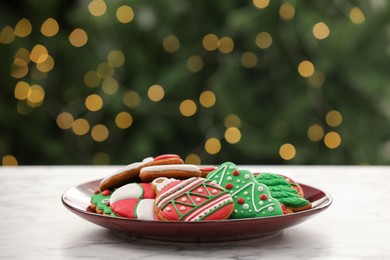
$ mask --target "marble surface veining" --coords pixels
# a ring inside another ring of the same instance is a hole
[[[41,167],[32,167],[0,168],[1,201],[3,218],[0,222],[0,259],[156,259],[316,259],[390,259],[390,245],[388,241],[390,236],[390,208],[387,204],[390,199],[390,167],[302,166],[258,166],[256,170],[281,173],[290,177],[297,181],[323,189],[330,193],[334,199],[333,203],[328,209],[303,223],[285,230],[279,235],[266,239],[256,239],[239,241],[207,243],[175,243],[134,238],[119,234],[88,222],[71,213],[61,204],[61,195],[67,189],[84,182],[104,177],[110,174],[118,168],[114,166],[98,167]]]

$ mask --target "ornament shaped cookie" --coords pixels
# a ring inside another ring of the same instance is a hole
[[[216,170],[208,174],[207,179],[214,182],[223,187],[229,192],[233,199],[234,203],[234,210],[230,217],[231,219],[250,218],[263,217],[283,215],[283,210],[282,206],[278,200],[272,197],[270,192],[267,186],[256,181],[253,173],[247,170],[239,170],[236,165],[230,162],[225,162]]]
[[[172,154],[165,154],[155,157],[156,158],[150,157],[146,158],[141,162],[136,162],[128,165],[116,171],[113,175],[109,176],[101,181],[99,187],[100,191],[108,189],[113,190],[113,189],[124,185],[128,183],[135,182],[139,181],[139,175],[142,168],[145,167],[155,165],[180,164],[184,164],[184,162],[178,155]]]
[[[169,182],[157,195],[155,201],[155,211],[156,215],[159,220],[174,221],[192,221],[215,220],[228,219],[234,207],[232,198],[228,192],[222,187],[203,178],[193,177],[185,180],[171,181],[173,180],[168,178]]]
[[[276,198],[281,203],[286,206],[286,211],[289,213],[296,212],[308,209],[310,209],[312,206],[310,202],[302,197],[301,196],[299,190],[302,190],[299,185],[294,182],[290,179],[277,174],[267,173],[260,173],[255,177],[258,182],[267,185],[271,193],[272,197]]]
[[[112,194],[113,193],[109,190],[103,190],[105,191],[96,190],[92,196],[91,199],[91,209],[95,211],[96,213],[108,215],[114,215],[111,210],[110,205],[110,198]]]
[[[189,164],[170,164],[168,165],[156,165],[144,167],[141,170],[139,175],[142,181],[147,182],[151,182],[155,179],[160,177],[171,178],[182,179],[186,179],[192,177],[201,177],[202,174],[201,171],[197,166]]]
[[[117,216],[135,219],[148,220],[154,220],[154,202],[155,194],[150,183],[130,183],[119,188],[113,192],[110,198],[110,206],[113,213]]]

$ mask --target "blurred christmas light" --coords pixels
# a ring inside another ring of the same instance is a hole
[[[133,123],[133,119],[130,113],[126,112],[123,111],[123,112],[118,113],[115,118],[115,123],[118,128],[123,129],[129,128],[132,124]]]
[[[269,0],[253,0],[253,3],[256,8],[262,9],[266,8],[269,4]]]
[[[189,71],[194,72],[198,72],[202,69],[204,65],[202,57],[201,57],[197,55],[192,55],[194,56],[189,57],[186,62],[186,65]]]
[[[30,86],[27,97],[27,101],[31,103],[32,106],[37,106],[43,101],[45,96],[45,92],[43,88],[39,85],[35,84]]]
[[[173,53],[179,50],[180,46],[180,42],[178,38],[174,35],[167,35],[163,40],[163,47],[166,52]]]
[[[15,61],[18,58],[24,60],[28,65],[30,62],[30,53],[27,49],[23,48],[19,48],[17,52],[15,54]]]
[[[350,20],[355,24],[360,24],[364,22],[365,20],[365,16],[361,9],[357,7],[353,7],[350,11],[349,16]]]
[[[241,139],[241,132],[238,128],[234,127],[228,127],[230,128],[226,129],[225,134],[224,136],[227,142],[233,144],[238,143]]]
[[[25,37],[31,34],[32,29],[32,25],[31,25],[30,21],[25,18],[21,18],[23,19],[19,20],[15,27],[14,34],[19,37]]]
[[[246,52],[241,55],[241,59],[240,60],[243,67],[248,68],[254,68],[257,64],[257,55],[255,53],[251,52]]]
[[[103,62],[99,64],[97,68],[97,74],[98,74],[100,78],[105,79],[113,77],[114,73],[114,69],[110,64],[106,62]]]
[[[336,127],[340,125],[342,122],[342,116],[340,112],[336,110],[331,110],[333,111],[329,111],[326,116],[326,121],[328,125],[332,127]]]
[[[58,23],[55,19],[51,18],[47,18],[43,23],[40,30],[43,35],[47,37],[52,37],[56,35],[59,31],[59,27]]]
[[[313,32],[314,37],[320,40],[322,40],[328,37],[330,33],[329,27],[323,22],[320,22],[316,24],[313,26],[312,34]]]
[[[255,41],[257,46],[262,49],[266,49],[270,47],[272,43],[272,36],[267,32],[261,32],[257,34]]]
[[[110,157],[107,153],[103,152],[98,152],[100,153],[96,153],[93,157],[92,162],[94,165],[106,165],[110,164]]]
[[[104,15],[107,9],[105,2],[102,0],[93,0],[89,3],[88,8],[89,12],[94,16],[100,16]]]
[[[196,103],[193,101],[189,99],[185,100],[180,103],[180,108],[179,106],[180,113],[184,116],[188,117],[192,116],[196,113],[197,109]]]
[[[40,44],[36,44],[32,49],[30,55],[30,60],[36,63],[43,61],[45,58],[46,57],[47,59],[48,53],[46,47]]]
[[[285,160],[289,160],[293,159],[296,155],[296,151],[295,146],[289,143],[285,143],[280,147],[279,152],[280,157]]]
[[[295,14],[295,8],[292,4],[288,2],[284,2],[280,7],[279,11],[279,15],[281,19],[285,21],[289,21],[294,18]]]
[[[164,89],[159,85],[151,85],[153,86],[149,87],[147,94],[150,100],[156,102],[162,100],[165,94]]]
[[[29,92],[30,86],[27,82],[23,81],[19,81],[16,85],[14,91],[14,95],[16,99],[21,100],[26,100],[28,96]]]
[[[217,49],[218,49],[219,45],[219,38],[214,34],[208,34],[204,36],[203,39],[202,43],[204,48],[209,51],[213,51]]]
[[[341,142],[341,138],[339,134],[336,132],[332,132],[334,131],[327,133],[324,138],[324,142],[327,148],[328,147],[330,149],[334,149],[340,146]]]
[[[220,141],[216,138],[210,138],[206,140],[205,145],[205,149],[207,153],[211,154],[215,154],[219,153],[221,149],[221,145]]]
[[[200,104],[204,107],[208,108],[214,106],[216,102],[216,98],[215,94],[211,91],[207,90],[207,91],[202,92],[199,98]]]
[[[12,155],[4,155],[2,158],[2,166],[18,166],[18,162],[16,158]]]
[[[202,165],[201,164],[201,160],[199,156],[197,154],[191,153],[192,154],[188,154],[185,158],[185,160],[184,160],[186,164]]]
[[[130,108],[135,108],[141,105],[141,99],[138,93],[132,90],[129,90],[124,93],[122,100],[125,105]]]
[[[84,76],[84,84],[88,87],[93,88],[99,86],[101,79],[96,71],[88,71]]]
[[[234,47],[234,40],[233,42],[232,38],[225,36],[226,37],[222,37],[219,41],[218,47],[220,52],[227,54],[233,51]]]
[[[86,98],[85,103],[86,108],[90,111],[95,112],[99,110],[103,107],[103,101],[101,97],[99,95],[95,94],[91,94]]]
[[[83,135],[87,134],[90,128],[89,122],[86,119],[80,118],[78,119],[77,119],[73,122],[72,127],[73,132],[77,135]]]
[[[325,82],[325,76],[323,72],[316,70],[308,79],[309,85],[314,88],[319,88],[323,86]]]
[[[119,7],[116,12],[116,17],[119,22],[123,23],[127,23],[131,22],[134,18],[134,13],[133,9],[129,6],[125,5],[123,5]]]
[[[68,38],[71,44],[75,47],[80,47],[84,46],[87,42],[88,40],[88,36],[86,32],[82,29],[78,28],[75,28],[71,33]]]
[[[108,62],[112,67],[117,68],[123,66],[125,62],[125,57],[122,51],[118,50],[113,50],[109,52],[107,59]]]
[[[314,142],[318,142],[318,141],[322,140],[323,136],[324,136],[324,132],[323,128],[319,125],[317,124],[315,124],[310,126],[307,132],[307,135],[310,140]]]
[[[303,77],[308,77],[312,76],[315,70],[313,63],[307,60],[303,60],[298,66],[298,70],[299,74]]]
[[[119,84],[117,80],[112,78],[106,78],[108,79],[104,79],[102,83],[102,88],[103,92],[107,94],[108,95],[112,95],[116,94],[119,88]]]
[[[54,62],[53,58],[49,55],[41,55],[38,59],[36,66],[38,70],[45,73],[51,71],[54,67]]]
[[[16,58],[11,66],[11,72],[10,74],[12,77],[17,79],[25,77],[28,74],[29,70],[28,64],[23,60],[18,58],[17,59]]]
[[[238,128],[241,126],[241,120],[238,116],[234,114],[229,114],[231,115],[226,116],[224,120],[224,124],[225,128],[235,127]]]
[[[108,128],[104,125],[102,124],[98,124],[93,127],[91,131],[91,137],[92,137],[94,141],[98,142],[102,142],[106,140],[109,136],[109,132]]]
[[[59,128],[66,130],[71,128],[74,122],[74,119],[72,115],[68,112],[62,112],[59,114],[58,115],[56,119],[56,122]]]
[[[5,44],[9,44],[13,42],[15,38],[15,36],[13,28],[7,25],[0,31],[0,43]]]

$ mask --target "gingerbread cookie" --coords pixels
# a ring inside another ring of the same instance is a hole
[[[201,170],[197,166],[189,164],[171,164],[169,165],[160,165],[144,167],[141,169],[140,176],[141,180],[145,182],[151,182],[155,179],[159,177],[173,178],[180,179],[186,179],[192,177],[199,177],[202,175]]]
[[[92,196],[91,199],[91,206],[90,204],[91,209],[97,213],[101,214],[110,215],[114,215],[111,210],[109,201],[112,194],[110,190],[103,190],[105,191],[96,190]]]
[[[154,220],[154,202],[155,194],[150,183],[130,183],[119,188],[112,193],[110,200],[110,206],[113,213],[117,216],[135,219],[148,220]]]
[[[101,181],[99,187],[100,190],[113,189],[124,185],[128,183],[135,182],[139,181],[139,175],[142,168],[145,167],[155,165],[178,164],[183,164],[184,162],[178,155],[172,154],[164,154],[166,155],[161,155],[154,158],[152,157],[145,158],[142,162],[137,162],[130,164],[123,168],[115,172],[113,175],[109,176]]]
[[[157,195],[155,201],[155,212],[158,219],[169,221],[195,221],[228,219],[233,209],[233,203],[232,198],[224,188],[203,178],[192,177],[186,180],[170,181]]]
[[[303,198],[303,192],[302,188],[298,184],[294,182],[289,178],[280,175],[269,173],[260,173],[255,177],[258,182],[267,185],[270,190],[272,196],[278,200],[286,206],[286,211],[289,213],[296,212],[312,208],[311,202]]]
[[[200,166],[199,168],[201,172],[201,176],[200,177],[206,178],[209,173],[217,169],[219,167],[211,166]]]
[[[216,183],[228,190],[234,201],[234,210],[230,217],[234,219],[263,217],[283,215],[283,210],[282,206],[278,200],[272,197],[270,192],[267,186],[261,183],[257,182],[252,172],[245,170],[239,170],[236,165],[230,162],[227,162],[220,165],[218,169],[208,174],[207,179]]]

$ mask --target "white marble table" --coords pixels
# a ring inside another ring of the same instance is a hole
[[[112,166],[96,166],[26,167],[8,167],[0,168],[2,219],[0,223],[0,259],[150,259],[311,259],[390,259],[390,167],[357,166],[260,166],[252,168],[257,170],[282,173],[300,182],[325,190],[331,194],[334,200],[328,209],[305,222],[285,230],[278,236],[268,239],[259,239],[231,242],[205,243],[175,243],[132,238],[121,236],[111,231],[86,221],[68,211],[61,203],[61,196],[64,191],[81,183],[107,176],[119,167]]]

